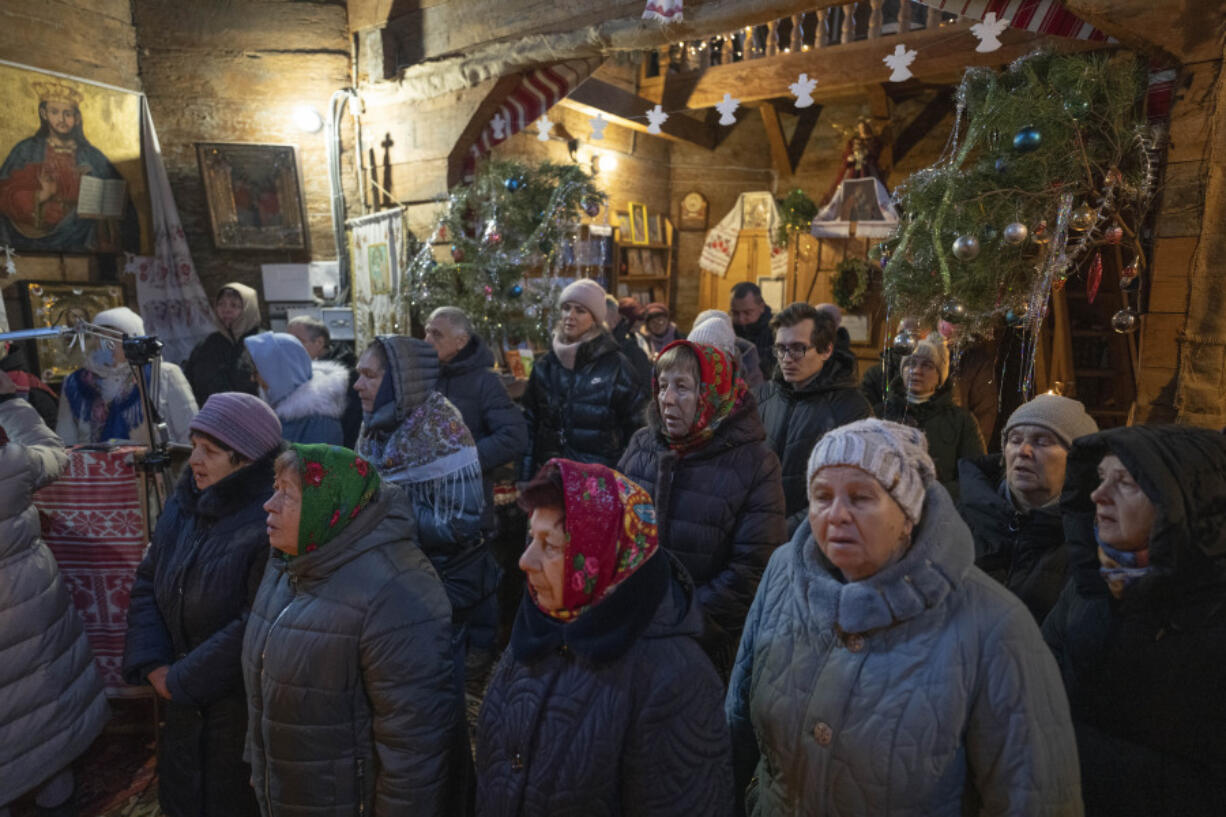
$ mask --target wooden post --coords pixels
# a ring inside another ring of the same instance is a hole
[[[928,7],[925,28],[930,29],[938,28],[941,18],[941,12],[933,7]]]
[[[705,38],[701,43],[699,50],[699,59],[700,67],[703,71],[711,66],[712,51],[711,38]]]
[[[826,25],[828,16],[828,12],[826,8],[821,8],[815,12],[816,18],[816,25],[814,39],[814,48],[817,49],[823,48],[826,44]]]
[[[842,7],[844,17],[843,19],[841,43],[846,44],[850,43],[854,40],[855,34],[855,17],[856,3],[846,3]]]
[[[800,52],[804,48],[802,23],[804,18],[804,14],[794,14],[791,18],[792,22],[791,39],[791,50],[794,52]]]
[[[721,64],[730,64],[734,62],[735,42],[735,37],[734,33],[730,32],[724,35],[723,44],[721,50]]]
[[[901,35],[909,33],[911,26],[911,0],[900,0],[898,16],[898,24],[897,33]]]
[[[881,33],[883,18],[883,10],[884,0],[871,0],[870,7],[870,15],[868,25],[868,39],[876,39],[880,37]],[[904,6],[907,0],[902,0]]]
[[[767,25],[767,31],[765,48],[766,56],[775,56],[779,51],[778,26],[778,20],[770,20]]]

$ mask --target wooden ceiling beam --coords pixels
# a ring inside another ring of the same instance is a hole
[[[798,168],[810,138],[817,125],[823,106],[815,104],[809,107],[797,110],[797,124],[788,146],[788,158],[793,169]]]
[[[522,75],[517,74],[499,78],[481,100],[469,117],[454,145],[448,155],[447,164],[447,188],[453,187],[461,181],[465,163],[472,147],[495,112],[506,100],[509,95],[518,88],[522,81]]]
[[[781,176],[789,176],[793,174],[794,170],[789,154],[787,141],[784,134],[778,111],[771,102],[767,101],[758,104],[758,110],[763,122],[769,147],[773,169]]]
[[[873,130],[879,141],[880,149],[877,159],[877,164],[882,176],[883,182],[887,179],[894,165],[894,157],[893,148],[894,134],[892,114],[893,104],[884,85],[876,84],[865,89],[873,122]]]
[[[644,118],[647,112],[655,104],[624,89],[595,78],[589,78],[576,87],[560,104],[592,116],[599,110],[610,122],[646,134],[648,125]],[[698,146],[709,150],[715,148],[715,134],[706,124],[682,113],[673,113],[662,125],[659,137]]]
[[[1064,4],[1068,11],[1135,50],[1185,63],[1221,58],[1221,47],[1218,38],[1226,21],[1226,8],[1220,0],[1108,0],[1066,0]]]
[[[686,101],[686,107],[693,109],[714,106],[727,92],[745,103],[780,97],[790,97],[789,87],[801,72],[820,81],[813,98],[824,100],[859,95],[866,85],[882,85],[889,82],[890,69],[881,61],[898,43],[920,52],[911,67],[916,83],[960,77],[967,67],[1004,65],[1025,55],[1041,44],[1063,52],[1087,51],[1107,47],[1106,43],[1045,36],[1011,28],[1001,35],[1002,49],[989,53],[978,53],[973,50],[977,41],[970,32],[970,21],[940,28],[915,32],[906,36],[875,39],[711,67],[703,72]]]
[[[905,156],[954,109],[953,87],[946,87],[938,90],[936,94],[906,126],[902,128],[893,142],[893,160],[895,164],[900,163]]]

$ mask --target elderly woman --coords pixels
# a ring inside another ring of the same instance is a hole
[[[1072,577],[1042,629],[1062,671],[1077,731],[1086,815],[1226,815],[1226,640],[1226,437],[1214,431],[1178,426],[1133,426],[1082,437],[1072,444],[1061,503]]]
[[[349,393],[349,372],[341,363],[325,360],[312,360],[303,344],[293,334],[265,332],[246,337],[244,343],[255,366],[255,375],[261,391],[260,395],[276,412],[282,424],[284,438],[289,442],[341,445],[344,436],[342,423]]]
[[[595,281],[580,279],[565,287],[559,297],[561,318],[553,339],[551,351],[534,364],[522,401],[531,437],[531,450],[519,472],[526,481],[547,459],[559,457],[614,467],[633,434],[642,425],[641,412],[649,386],[640,376],[604,326],[605,292]]]
[[[133,373],[119,341],[103,341],[88,357],[84,367],[73,372],[64,381],[60,398],[56,431],[66,445],[102,442],[112,440],[129,440],[144,444],[148,441],[140,395]],[[183,372],[175,364],[163,361],[160,365],[160,386],[157,410],[166,423],[169,441],[186,444],[189,440],[189,427],[198,406]],[[116,330],[130,337],[144,336],[145,328],[141,317],[125,306],[99,312],[92,320],[96,325]],[[148,384],[151,367],[145,366],[145,377]]]
[[[618,468],[653,496],[663,545],[686,568],[696,585],[697,602],[704,619],[703,645],[723,677],[727,678],[747,612],[770,554],[787,539],[780,461],[767,444],[755,403],[728,354],[716,348],[682,340],[665,348],[655,363],[654,398],[648,410],[648,426],[635,434]]]
[[[319,814],[434,817],[460,814],[455,771],[468,757],[459,686],[452,670],[450,608],[442,585],[415,541],[412,512],[401,489],[381,479],[375,467],[350,450],[335,446],[294,444],[276,462],[275,492],[265,505],[270,542],[275,551],[260,586],[243,646],[243,670],[250,712],[248,750],[253,772],[252,784],[263,814],[281,817],[315,817]]]
[[[703,628],[692,585],[659,547],[650,496],[619,473],[605,467],[552,459],[521,492],[521,504],[530,514],[530,541],[520,561],[528,583],[507,650],[491,678],[477,724],[478,816],[619,815],[720,817],[731,813],[729,736],[720,708],[722,685],[694,638]]]
[[[197,344],[183,368],[198,402],[202,404],[214,393],[229,391],[256,393],[257,388],[250,363],[244,357],[243,338],[259,330],[260,316],[257,293],[253,288],[237,282],[229,282],[219,289],[215,302],[215,316],[219,330],[211,334]]]
[[[41,536],[39,514],[32,500],[34,491],[57,479],[68,460],[62,444],[29,403],[17,397],[17,385],[0,370],[0,679],[0,815],[9,816],[8,804],[30,791],[38,791],[34,799],[40,814],[76,814],[72,762],[90,746],[109,718],[105,695],[82,623],[52,554]]]
[[[163,511],[132,588],[123,671],[129,684],[148,682],[166,703],[158,755],[159,795],[162,811],[169,817],[215,817],[259,814],[248,782],[251,771],[243,757],[247,710],[240,671],[240,651],[251,603],[267,560],[269,542],[261,506],[271,493],[274,460],[282,445],[280,423],[270,408],[252,394],[225,392],[212,395],[192,422],[189,467]]]
[[[954,403],[949,351],[940,335],[933,333],[918,343],[912,353],[901,360],[899,378],[894,381],[884,402],[874,407],[876,417],[920,428],[925,433],[930,456],[935,465],[937,478],[956,501],[959,497],[958,464],[960,459],[983,456],[985,446],[974,416]]]
[[[1074,736],[1057,668],[1025,606],[975,567],[972,537],[936,477],[921,431],[870,418],[828,432],[812,451],[808,468],[810,506],[808,519],[772,557],[750,611],[727,698],[740,794],[756,772],[756,786],[747,796],[752,815],[835,814],[960,815],[964,813],[1078,815],[1081,809]]]

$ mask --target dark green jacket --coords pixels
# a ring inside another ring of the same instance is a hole
[[[946,381],[928,401],[918,404],[907,403],[907,390],[899,377],[890,385],[889,396],[884,403],[875,406],[874,412],[879,418],[923,429],[928,442],[929,453],[936,467],[938,478],[956,502],[959,498],[958,479],[958,461],[963,458],[983,456],[985,448],[979,429],[973,416],[953,402],[951,381]]]

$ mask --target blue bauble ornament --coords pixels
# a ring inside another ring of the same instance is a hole
[[[504,183],[507,190],[513,193],[521,189],[523,185],[523,181],[521,178],[513,176],[506,179]]]
[[[510,288],[507,295],[511,298],[517,298],[523,295],[524,289],[522,285],[517,283]]]
[[[1017,132],[1013,139],[1013,146],[1015,150],[1020,153],[1031,152],[1039,148],[1042,142],[1042,135],[1038,128],[1031,126],[1026,126]]]

